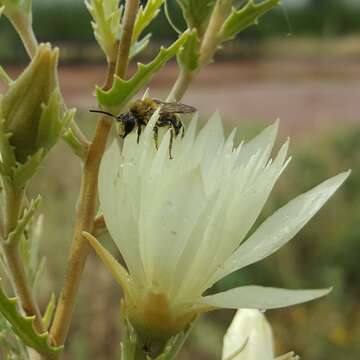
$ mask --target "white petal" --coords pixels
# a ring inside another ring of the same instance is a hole
[[[272,331],[270,326],[264,315],[259,310],[251,309],[239,309],[236,313],[231,324],[228,329],[224,337],[223,346],[222,360],[274,360]]]
[[[115,140],[110,147],[105,153],[101,164],[99,178],[99,195],[101,208],[103,212],[106,224],[110,234],[118,247],[127,265],[132,276],[138,281],[143,277],[143,268],[140,260],[140,254],[138,240],[138,232],[136,216],[132,210],[131,202],[129,197],[130,193],[126,183],[123,182],[123,173],[129,165],[124,163],[124,159],[121,156],[119,146]]]
[[[300,360],[300,357],[297,355],[292,351],[293,352],[290,352],[286,354],[282,355],[278,357],[277,356],[275,360]]]
[[[218,151],[219,147],[222,147],[224,143],[224,136],[222,122],[219,113],[214,113],[213,115],[201,130],[198,135],[195,141],[193,148],[193,154],[191,158],[193,158],[198,161],[201,160],[201,166],[205,174],[212,163],[215,155]]]
[[[207,296],[202,298],[201,303],[210,305],[219,308],[230,308],[235,309],[240,308],[263,309],[272,309],[286,307],[310,301],[327,295],[332,290],[330,289],[298,290],[292,290],[268,287],[256,286],[243,286],[213,295]]]
[[[279,124],[278,119],[275,123],[269,126],[261,132],[261,133],[251,140],[243,145],[238,157],[237,162],[239,166],[244,163],[245,163],[258,151],[267,149],[266,159],[269,158],[277,135]]]
[[[261,225],[248,240],[243,243],[229,258],[218,272],[216,278],[219,279],[231,273],[248,265],[261,260],[276,251],[294,237],[301,229],[317,212],[331,196],[336,191],[349,175],[350,171],[338,175],[325,181],[311,190],[299,196],[278,210]]]

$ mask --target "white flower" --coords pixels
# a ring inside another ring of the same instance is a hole
[[[192,121],[183,139],[175,139],[172,151],[173,159],[169,159],[168,151],[170,135],[169,130],[163,137],[157,151],[153,139],[153,127],[157,119],[157,112],[144,129],[138,144],[135,132],[125,138],[122,150],[115,140],[105,155],[100,168],[99,193],[101,206],[108,230],[125,260],[127,271],[88,233],[86,236],[125,290],[125,300],[132,322],[142,331],[167,337],[181,330],[199,313],[218,308],[250,308],[267,309],[284,307],[308,301],[326,295],[330,289],[314,290],[289,290],[256,286],[244,286],[213,295],[203,296],[204,292],[217,281],[233,272],[258,261],[273,253],[291,239],[323,205],[348,176],[349,172],[340,174],[326,181],[282,207],[269,218],[245,241],[247,235],[263,207],[276,181],[288,163],[287,155],[288,141],[283,145],[275,158],[271,161],[270,156],[277,132],[278,124],[271,125],[250,142],[241,144],[234,148],[233,142],[235,130],[225,139],[221,120],[218,114],[214,115],[196,136],[196,120]]]
[[[232,322],[224,336],[222,360],[293,360],[297,360],[300,358],[292,352],[286,354],[275,358],[273,347],[273,339],[272,330],[266,318],[259,310],[253,309],[239,309],[235,315]]]

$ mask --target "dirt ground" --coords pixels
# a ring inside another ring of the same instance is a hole
[[[218,109],[226,119],[235,125],[242,121],[254,121],[271,122],[277,118],[281,118],[281,127],[283,131],[290,134],[306,134],[309,130],[313,131],[340,124],[355,123],[360,125],[360,61],[329,60],[285,60],[249,61],[212,64],[203,70],[195,80],[184,99],[185,102],[197,107],[202,115],[206,116]],[[94,85],[102,83],[105,70],[104,66],[78,66],[61,66],[60,71],[60,78],[66,100],[70,106],[75,106],[81,109],[87,109],[96,107],[96,101],[92,94]],[[176,77],[177,68],[175,64],[171,64],[156,76],[151,84],[151,91],[154,96],[165,97]],[[20,70],[9,68],[9,72],[13,74]]]

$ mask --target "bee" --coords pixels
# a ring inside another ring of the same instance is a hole
[[[195,107],[175,102],[164,102],[157,99],[146,98],[141,100],[140,99],[131,104],[128,112],[121,114],[117,116],[105,111],[99,110],[90,110],[90,112],[101,113],[113,117],[121,125],[121,132],[120,136],[124,138],[136,129],[137,133],[137,143],[139,143],[142,127],[147,125],[151,117],[158,108],[160,108],[159,117],[154,127],[154,139],[156,148],[158,149],[158,138],[159,128],[166,127],[170,128],[169,157],[172,159],[171,151],[174,137],[179,136],[184,137],[184,126],[178,114],[183,114],[192,113],[196,111]]]

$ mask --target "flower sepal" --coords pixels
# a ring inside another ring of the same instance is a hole
[[[196,318],[197,312],[192,311],[190,307],[184,306],[175,307],[171,306],[171,302],[165,294],[155,292],[155,290],[146,289],[140,286],[135,286],[134,282],[127,271],[97,239],[87,232],[83,232],[83,236],[88,240],[105,265],[112,274],[121,287],[124,292],[124,300],[122,306],[123,311],[131,323],[140,339],[147,344],[158,344],[158,347],[163,346],[173,337],[184,331]]]
[[[181,349],[185,342],[192,328],[192,323],[175,335],[171,337],[166,341],[162,339],[157,339],[157,341],[147,339],[143,337],[133,325],[129,318],[129,316],[125,302],[122,300],[121,307],[121,328],[122,332],[121,353],[121,358],[125,360],[136,360],[140,359],[153,360],[173,360]]]

